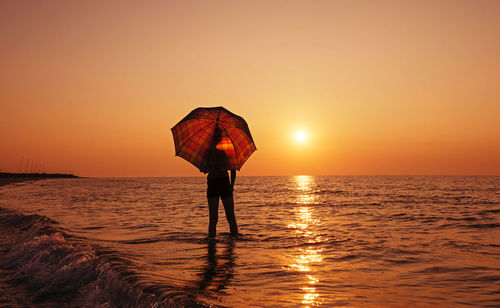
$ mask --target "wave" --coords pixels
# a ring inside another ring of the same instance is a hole
[[[98,255],[91,245],[77,243],[59,227],[57,222],[41,215],[25,215],[13,210],[0,208],[0,232],[10,235],[0,238],[0,267],[5,274],[3,278],[8,283],[28,291],[33,304],[38,303],[51,306],[106,307],[207,307],[190,292],[171,288],[166,292],[152,286],[143,287],[133,278],[139,276],[127,269],[126,262],[121,262],[109,255]]]

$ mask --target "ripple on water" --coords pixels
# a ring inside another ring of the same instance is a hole
[[[28,232],[34,224],[43,224],[49,240],[64,242],[51,233],[55,225],[61,234],[72,234],[62,239],[74,247],[87,245],[96,260],[105,258],[110,270],[116,271],[124,282],[158,298],[236,307],[257,306],[333,306],[337,305],[366,306],[451,306],[455,305],[495,306],[500,300],[498,292],[500,243],[498,235],[500,204],[500,179],[495,177],[239,177],[235,189],[236,213],[242,235],[237,241],[229,236],[222,205],[220,210],[217,241],[206,241],[208,214],[205,197],[205,178],[107,179],[49,180],[3,187],[0,194],[0,207],[19,209],[23,214],[13,220],[18,223],[7,227]]]

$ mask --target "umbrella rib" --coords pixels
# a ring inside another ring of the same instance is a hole
[[[208,126],[213,124],[215,123],[210,123],[202,127],[195,132],[190,136],[187,139],[186,137],[186,141],[193,137],[195,135],[203,129]],[[177,151],[176,156],[178,152],[179,153],[180,153],[186,144],[188,142],[186,142],[180,147],[179,151]]]
[[[228,126],[232,127],[236,129],[242,130],[250,139],[254,145],[255,146],[254,142],[247,124],[242,118],[241,120],[244,125],[242,125],[243,127],[235,125],[234,124],[219,120],[219,122],[221,122]]]
[[[176,126],[186,122],[186,121],[193,120],[207,120],[211,121],[215,120],[213,118],[205,117],[192,117],[187,119],[185,118],[178,123],[173,127],[170,129],[172,129]]]
[[[210,117],[205,117],[201,116],[199,117],[193,117],[189,118],[189,120],[198,119],[211,120],[211,121],[215,119]]]
[[[210,119],[211,120],[215,120],[216,118],[214,117],[210,111],[210,108],[206,108],[200,107],[201,108],[197,108],[191,112],[198,111],[198,110],[204,114],[200,116],[204,116],[208,115]],[[192,117],[195,118],[197,117]]]
[[[214,121],[214,119],[209,117],[199,116],[201,117],[191,117],[187,119],[184,119],[175,125],[178,125],[187,121],[194,120],[201,120]]]
[[[220,119],[218,121],[227,125],[229,125],[235,127],[237,127],[232,123],[230,123]]]
[[[239,129],[243,129],[243,128],[232,123],[227,122],[223,120],[220,120],[219,118],[219,122],[224,123],[226,125]]]
[[[240,162],[238,157],[238,153],[237,152],[236,147],[234,147],[234,143],[231,137],[224,126],[223,127],[223,128],[227,135],[233,145],[233,147],[235,151],[234,151],[236,155],[236,157],[238,164],[238,171],[241,167],[240,166]]]

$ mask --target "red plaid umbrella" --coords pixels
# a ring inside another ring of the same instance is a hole
[[[203,172],[217,169],[230,170],[239,170],[256,148],[247,124],[243,118],[234,114],[222,107],[207,107],[195,109],[191,112],[171,129],[174,140],[176,155],[185,159],[197,167]]]

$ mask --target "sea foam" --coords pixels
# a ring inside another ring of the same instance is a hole
[[[26,289],[31,294],[33,303],[49,303],[57,305],[61,304],[82,307],[157,307],[204,306],[190,298],[167,298],[159,296],[153,292],[146,292],[139,287],[131,284],[118,270],[114,269],[105,256],[98,256],[93,248],[89,245],[73,243],[65,237],[64,233],[56,229],[56,222],[39,215],[24,215],[11,210],[0,208],[0,227],[4,233],[9,235],[2,244],[5,252],[1,254],[0,267],[9,274],[9,283]]]

